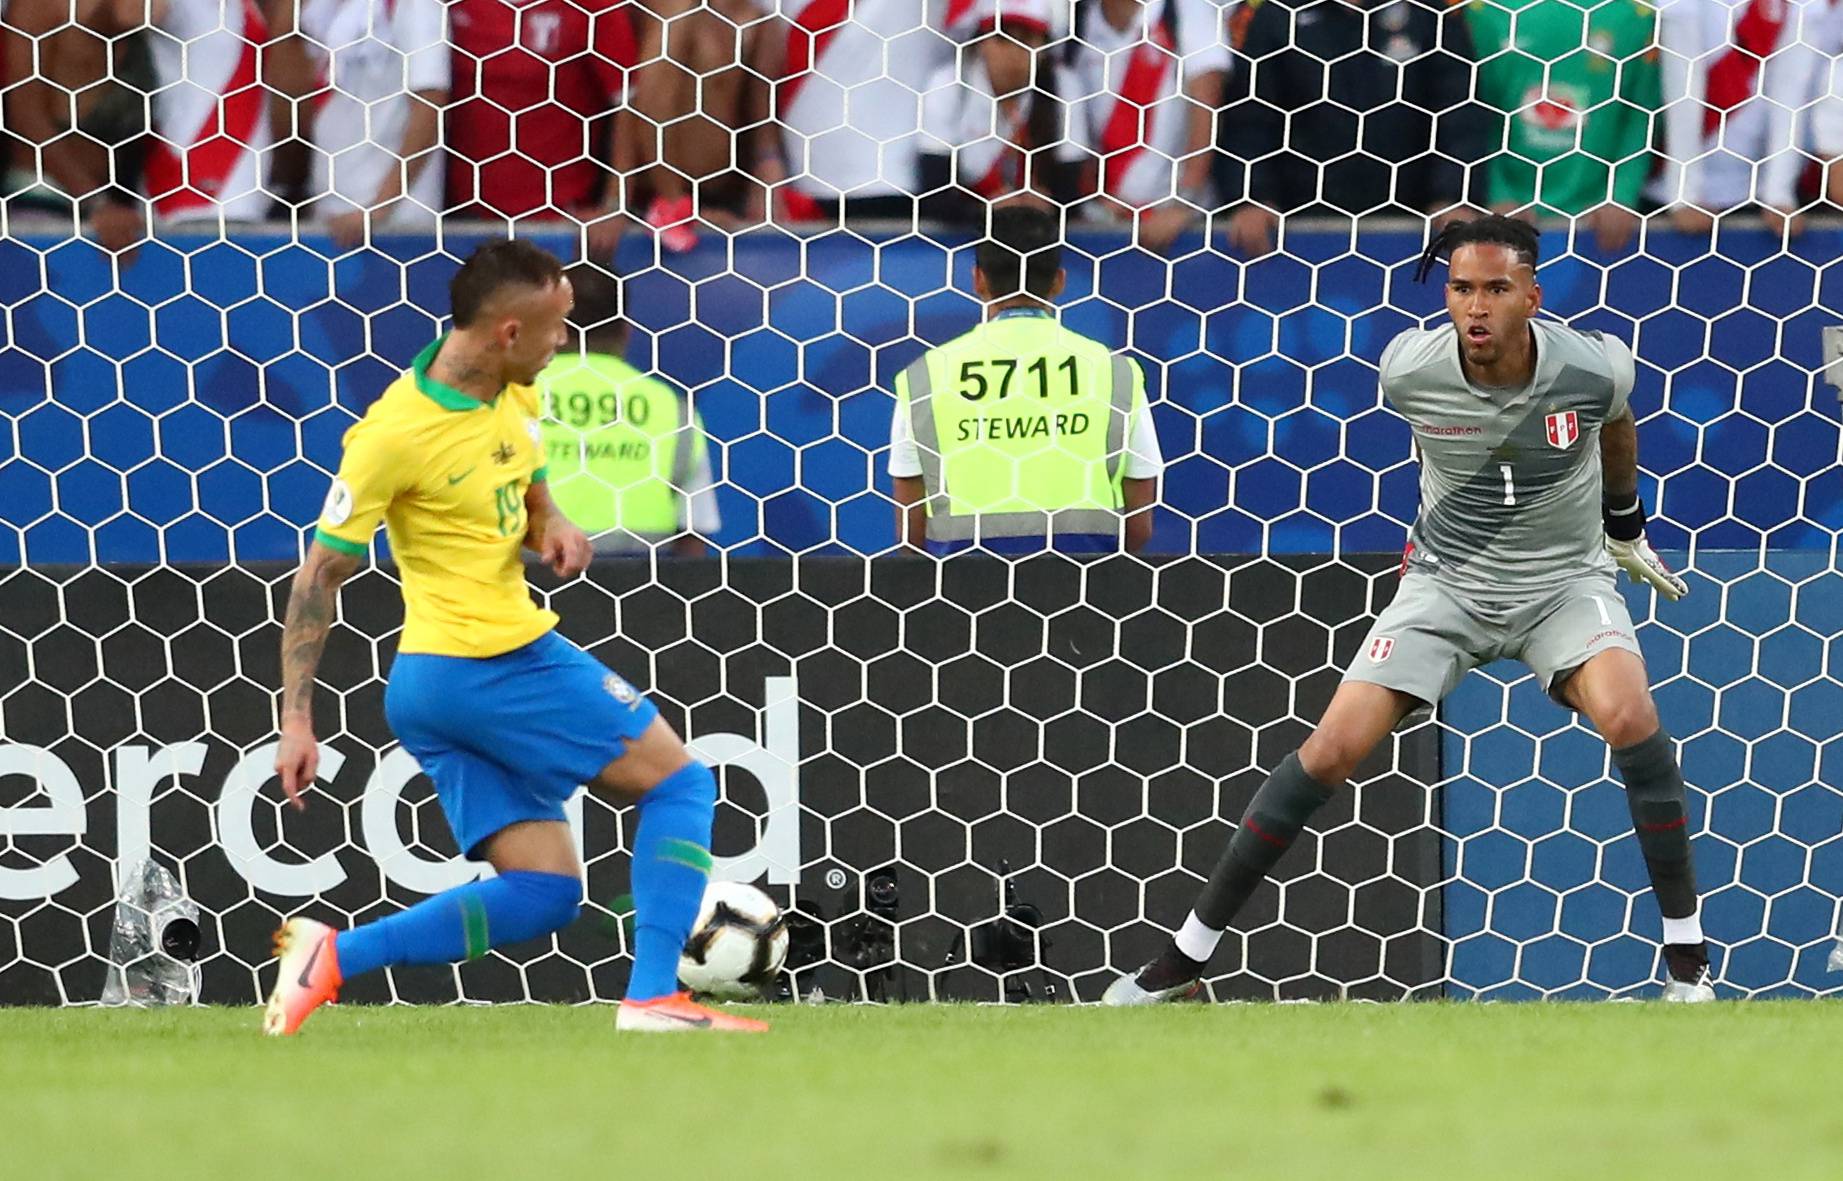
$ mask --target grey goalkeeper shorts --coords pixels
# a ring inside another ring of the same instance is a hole
[[[1343,679],[1378,684],[1433,704],[1444,698],[1468,671],[1497,659],[1519,659],[1532,669],[1549,695],[1557,697],[1568,676],[1600,652],[1619,648],[1642,656],[1629,613],[1610,573],[1591,573],[1551,592],[1517,602],[1488,604],[1450,588],[1430,573],[1412,572],[1403,577],[1394,601],[1380,614]]]

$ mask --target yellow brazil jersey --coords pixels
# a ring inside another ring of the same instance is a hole
[[[432,379],[427,372],[445,337],[428,346],[344,436],[344,455],[319,520],[315,539],[344,553],[364,555],[382,519],[400,572],[406,613],[399,652],[472,657],[496,656],[532,642],[555,627],[557,616],[534,603],[525,579],[521,548],[527,525],[524,496],[531,483],[546,479],[540,437],[540,399],[534,386],[510,385],[487,404]]]

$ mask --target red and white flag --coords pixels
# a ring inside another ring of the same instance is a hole
[[[1703,133],[1707,137],[1719,131],[1726,116],[1758,94],[1761,66],[1779,49],[1789,11],[1787,0],[1749,0],[1734,23],[1731,45],[1709,67],[1704,105]]]
[[[266,93],[259,77],[259,50],[270,39],[266,20],[255,0],[176,0],[165,7],[158,27],[164,35],[151,38],[151,55],[159,87],[152,104],[152,139],[145,166],[145,186],[159,216],[169,219],[222,215],[235,221],[262,218],[271,199],[264,190],[265,156],[270,140]]]
[[[1169,77],[1178,67],[1178,49],[1167,22],[1159,21],[1152,25],[1145,40],[1133,49],[1100,138],[1103,188],[1108,194],[1133,203],[1126,191],[1127,177],[1135,161],[1154,141],[1153,120],[1174,89]]]

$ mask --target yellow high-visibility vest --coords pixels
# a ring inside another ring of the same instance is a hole
[[[705,446],[701,427],[686,401],[664,382],[642,373],[620,358],[598,352],[558,357],[537,379],[545,397],[544,438],[552,497],[567,516],[592,536],[618,530],[639,544],[667,539],[681,532],[682,511],[699,447]]]
[[[929,541],[947,542],[986,537],[1045,537],[1060,534],[1122,534],[1122,477],[1131,415],[1147,413],[1143,374],[1135,361],[1060,325],[1047,311],[1004,311],[955,340],[928,351],[896,378],[898,406],[910,425],[921,461]]]

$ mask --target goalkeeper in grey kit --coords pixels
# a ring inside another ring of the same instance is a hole
[[[1714,999],[1690,850],[1684,783],[1670,737],[1660,724],[1633,625],[1615,582],[1616,567],[1674,601],[1689,589],[1648,546],[1637,486],[1637,431],[1628,400],[1636,371],[1631,350],[1621,341],[1535,317],[1541,305],[1536,229],[1520,219],[1491,216],[1450,225],[1427,245],[1417,279],[1449,253],[1446,303],[1452,326],[1406,330],[1386,347],[1379,367],[1383,396],[1411,426],[1421,461],[1421,510],[1411,531],[1398,594],[1377,620],[1313,733],[1259,788],[1184,924],[1157,959],[1110,985],[1103,999],[1113,1005],[1153,1004],[1193,994],[1224,930],[1319,808],[1410,711],[1443,698],[1469,670],[1500,657],[1525,661],[1556,701],[1585,715],[1610,745],[1663,922],[1664,1000],[1694,1002]]]

